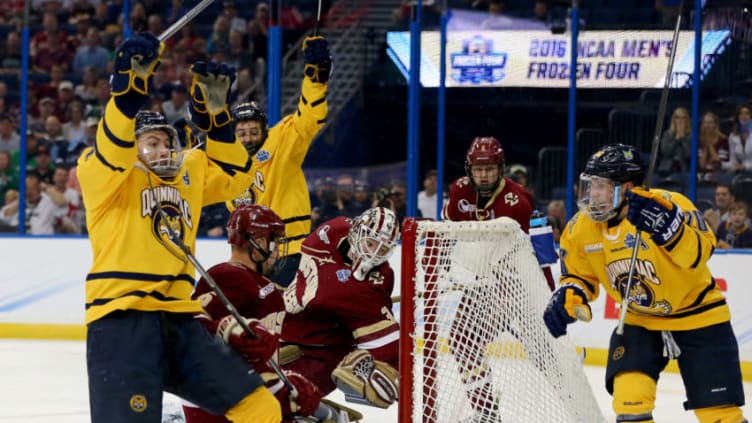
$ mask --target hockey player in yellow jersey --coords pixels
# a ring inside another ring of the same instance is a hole
[[[139,111],[148,102],[154,70],[159,64],[163,44],[150,34],[139,34],[123,42],[114,55],[114,71],[110,80],[112,96],[97,127],[96,145],[84,151],[78,161],[78,175],[86,208],[86,219],[94,260],[86,279],[87,360],[91,419],[92,423],[160,422],[163,391],[170,391],[217,414],[224,414],[233,422],[280,422],[280,405],[265,387],[260,377],[240,355],[212,337],[192,316],[202,311],[200,303],[191,299],[195,269],[180,247],[181,243],[193,252],[201,206],[237,197],[250,182],[248,155],[234,137],[226,98],[236,71],[222,64],[197,62],[192,66],[191,111],[194,124],[207,133],[206,150],[181,151],[175,130],[160,113]]]
[[[297,111],[286,117],[267,130],[267,116],[255,102],[239,104],[232,109],[236,123],[235,133],[238,139],[246,148],[253,161],[251,172],[253,182],[242,196],[227,206],[232,210],[238,201],[264,205],[275,211],[285,221],[288,240],[287,257],[279,257],[272,279],[284,288],[290,284],[297,270],[300,259],[300,247],[303,240],[311,231],[311,215],[310,196],[305,177],[302,171],[302,165],[314,137],[323,126],[327,117],[328,107],[326,99],[327,83],[332,67],[332,57],[327,40],[320,36],[306,38],[303,44],[304,74]]]
[[[623,297],[637,229],[643,232],[631,287],[623,335],[614,332],[611,336],[606,374],[606,388],[613,397],[613,408],[619,422],[652,422],[657,380],[669,360],[664,351],[672,358],[677,357],[687,396],[685,408],[694,412],[701,423],[745,423],[740,406],[745,405],[737,340],[731,327],[729,308],[706,263],[717,243],[714,234],[692,202],[679,193],[641,187],[645,174],[639,153],[634,147],[618,144],[604,146],[590,157],[580,178],[578,213],[570,220],[562,234],[560,255],[562,271],[559,288],[554,292],[544,315],[545,323],[554,337],[566,334],[566,325],[575,321],[575,308],[585,306],[599,295],[601,288],[619,303]]]

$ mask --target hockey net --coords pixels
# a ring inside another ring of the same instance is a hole
[[[604,420],[582,367],[580,356],[566,336],[555,340],[548,332],[541,318],[551,293],[536,260],[529,238],[515,222],[507,217],[485,222],[442,222],[407,220],[403,228],[401,295],[400,392],[400,423],[515,422],[600,422]]]

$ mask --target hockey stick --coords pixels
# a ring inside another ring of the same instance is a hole
[[[656,125],[652,143],[650,161],[644,184],[647,189],[650,187],[656,164],[661,135],[662,135],[663,124],[666,113],[669,90],[673,74],[673,67],[676,54],[679,32],[681,26],[683,6],[684,0],[681,0],[679,4],[679,12],[674,30],[672,42],[672,48],[667,68],[663,89],[660,100]],[[635,242],[630,260],[628,277],[626,283],[619,314],[619,319],[616,331],[617,335],[623,335],[626,315],[630,300],[630,292],[632,285],[632,280],[635,271],[637,256],[641,242],[641,231],[637,228],[635,236]],[[695,72],[700,71],[695,68]]]
[[[214,0],[203,0],[195,6],[190,10],[183,16],[175,22],[158,36],[159,41],[164,41],[168,39],[176,33],[186,24],[192,20],[200,13],[210,5]]]
[[[319,31],[321,14],[322,4],[322,0],[318,0],[318,5],[316,17],[314,24],[313,34],[313,38],[319,35]]]
[[[147,179],[152,197],[161,218],[165,224],[169,238],[182,251],[185,256],[194,266],[197,271],[205,280],[211,289],[217,296],[225,307],[236,320],[247,334],[253,338],[258,339],[258,335],[251,330],[246,321],[240,314],[236,308],[229,300],[216,282],[195,257],[179,237],[175,230],[167,223],[168,219],[160,204],[157,200],[148,170],[142,169],[146,171]],[[333,420],[340,421],[341,417],[339,411],[322,401],[312,416],[319,421]],[[290,396],[294,399],[298,397],[298,391],[290,381],[279,366],[274,360],[271,359],[266,362],[290,392]]]

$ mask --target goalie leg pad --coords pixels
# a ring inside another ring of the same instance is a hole
[[[368,351],[362,350],[355,350],[346,356],[332,372],[331,377],[334,384],[345,393],[345,397],[349,401],[382,408],[387,408],[398,399],[398,371],[388,364],[374,359]]]

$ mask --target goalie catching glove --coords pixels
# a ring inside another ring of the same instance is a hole
[[[228,107],[230,88],[236,76],[235,68],[224,64],[220,65],[214,62],[204,62],[198,61],[190,68],[193,75],[190,89],[191,101],[190,114],[191,120],[199,130],[208,133],[209,137],[215,140],[226,142],[234,141],[234,134],[231,127],[232,117]]]
[[[235,318],[233,315],[228,315],[220,320],[216,330],[216,334],[252,363],[269,360],[277,350],[279,346],[278,335],[271,333],[256,319],[246,319],[246,323],[255,336],[249,334]]]
[[[398,399],[398,371],[388,364],[374,359],[368,351],[362,350],[355,350],[347,355],[332,372],[331,377],[334,384],[345,393],[345,397],[347,401],[383,408],[387,408]]]
[[[330,50],[328,41],[324,38],[320,36],[314,37],[307,37],[302,44],[302,48],[304,55],[304,73],[312,82],[321,83],[326,83],[330,76],[332,68],[332,55]]]
[[[134,118],[139,109],[143,106],[148,99],[154,73],[160,62],[160,57],[165,45],[150,33],[141,33],[125,40],[116,50],[114,58],[114,71],[110,78],[111,93],[115,98],[116,104],[122,113],[130,118]]]
[[[544,321],[551,335],[557,338],[565,334],[567,325],[574,322],[578,319],[589,321],[592,314],[585,292],[579,287],[575,285],[563,285],[553,292],[552,296],[544,312]]]
[[[660,246],[666,245],[678,235],[683,227],[683,212],[661,192],[649,191],[642,188],[634,188],[626,192],[629,208],[626,219],[638,229],[649,233],[656,244]]]

